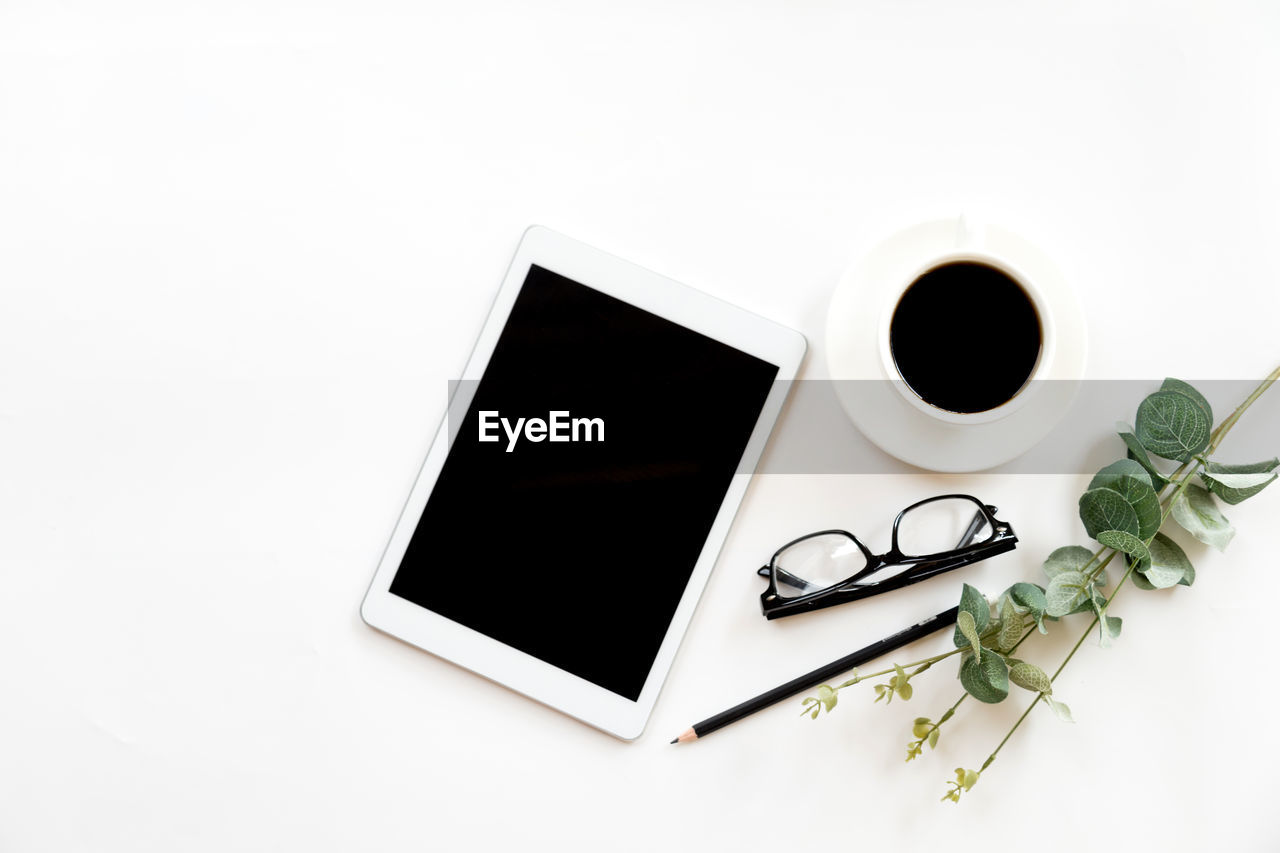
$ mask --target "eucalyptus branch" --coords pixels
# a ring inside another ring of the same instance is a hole
[[[954,633],[955,649],[905,665],[854,677],[835,687],[820,685],[818,696],[805,699],[805,712],[816,719],[821,706],[831,712],[839,690],[876,676],[891,675],[889,683],[876,685],[877,699],[911,698],[911,679],[949,657],[960,655],[960,682],[966,690],[937,721],[916,716],[906,758],[909,762],[937,743],[943,726],[969,697],[988,704],[1005,701],[1012,683],[1030,691],[1035,696],[977,771],[958,767],[944,798],[958,802],[996,758],[1037,705],[1043,703],[1062,719],[1071,721],[1071,709],[1053,695],[1053,685],[1097,627],[1103,646],[1120,635],[1121,620],[1107,612],[1126,583],[1146,590],[1192,585],[1196,574],[1186,552],[1162,532],[1170,518],[1200,541],[1221,550],[1236,533],[1216,502],[1233,505],[1252,497],[1280,477],[1280,458],[1242,465],[1220,465],[1210,458],[1251,405],[1280,379],[1280,368],[1276,368],[1215,428],[1210,403],[1189,384],[1171,378],[1139,404],[1133,432],[1120,432],[1129,456],[1099,470],[1078,503],[1084,530],[1101,545],[1094,551],[1078,546],[1059,547],[1043,561],[1049,584],[1015,583],[993,602],[965,583]],[[1052,675],[1013,655],[1035,633],[1048,633],[1044,619],[1057,620],[1086,611],[1092,618]],[[1106,597],[1104,572],[1117,555],[1124,558],[1125,571]],[[1169,475],[1151,460],[1151,456],[1179,463]]]
[[[1130,459],[1100,470],[1081,501],[1081,516],[1088,530],[1112,550],[1094,569],[1102,550],[1090,554],[1059,587],[1067,592],[1069,604],[1076,600],[1071,591],[1078,588],[1095,611],[1091,621],[1047,683],[1019,717],[978,771],[957,769],[957,779],[943,798],[958,802],[961,793],[970,789],[1029,715],[1031,709],[1043,699],[1056,709],[1065,708],[1050,697],[1053,684],[1100,622],[1104,637],[1113,628],[1106,609],[1135,572],[1153,571],[1164,585],[1170,585],[1168,572],[1178,568],[1176,582],[1190,585],[1193,576],[1190,562],[1180,548],[1160,532],[1171,515],[1194,536],[1222,548],[1234,532],[1212,502],[1211,491],[1232,504],[1252,496],[1274,480],[1279,459],[1245,466],[1215,467],[1209,458],[1242,415],[1280,376],[1278,367],[1216,428],[1209,430],[1212,418],[1210,406],[1191,386],[1169,379],[1158,393],[1147,398],[1139,410],[1138,436],[1122,435],[1130,449]],[[1107,600],[1094,590],[1095,579],[1119,552],[1125,554],[1128,566]],[[1158,475],[1145,451],[1178,457],[1182,464],[1155,489],[1152,478]],[[1060,562],[1046,561],[1046,571],[1068,558],[1079,562],[1081,556],[1070,549],[1059,549]],[[1158,509],[1156,521],[1143,525],[1152,497]],[[1205,480],[1208,490],[1193,485],[1196,475]],[[1145,452],[1140,456],[1134,454],[1134,441]],[[1127,517],[1122,507],[1126,506],[1133,512]],[[1148,576],[1149,589],[1157,587]],[[1144,429],[1144,406],[1148,419]],[[1171,485],[1172,494],[1163,495]]]
[[[820,707],[833,709],[837,691],[872,677],[892,675],[888,684],[876,685],[877,699],[912,698],[910,680],[946,658],[960,655],[960,679],[965,691],[937,721],[916,717],[906,760],[918,758],[926,744],[935,747],[942,728],[970,696],[989,705],[1005,700],[1013,683],[1035,696],[978,770],[959,768],[943,799],[956,801],[978,781],[1038,704],[1045,704],[1063,719],[1071,721],[1070,709],[1054,695],[1054,684],[1096,627],[1103,645],[1120,636],[1122,621],[1107,612],[1126,583],[1147,590],[1193,584],[1196,572],[1181,546],[1162,532],[1170,518],[1198,540],[1222,551],[1236,532],[1219,509],[1218,501],[1233,505],[1255,495],[1280,476],[1280,458],[1244,465],[1222,465],[1210,458],[1240,418],[1280,376],[1280,367],[1271,372],[1227,418],[1214,427],[1211,407],[1205,398],[1189,384],[1171,378],[1140,404],[1132,432],[1120,432],[1129,456],[1098,471],[1079,501],[1079,512],[1087,534],[1101,545],[1094,551],[1073,544],[1054,550],[1043,563],[1048,584],[1014,583],[993,602],[965,583],[953,638],[956,649],[909,664],[855,677],[834,688],[821,686],[818,697],[805,699],[805,712],[816,718]],[[1056,620],[1082,612],[1091,614],[1090,621],[1051,677],[1037,666],[1012,656],[1033,634],[1048,632],[1044,619]],[[1107,597],[1103,573],[1118,555],[1124,558],[1125,570]],[[1173,473],[1166,473],[1151,460],[1152,456],[1178,463]]]

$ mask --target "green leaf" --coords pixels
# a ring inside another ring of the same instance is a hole
[[[1008,695],[1008,668],[1000,656],[984,648],[979,656],[966,656],[960,667],[960,679],[966,691],[976,699],[984,703],[993,704],[1003,701]]]
[[[1010,597],[1016,605],[1028,610],[1034,615],[1043,614],[1046,604],[1044,590],[1037,585],[1025,582],[1019,582],[1012,585],[1009,590]]]
[[[828,685],[823,684],[817,688],[817,699],[828,713],[836,706],[838,699],[838,693]]]
[[[1142,577],[1149,585],[1149,589],[1165,589],[1176,585],[1180,582],[1182,575],[1179,571],[1162,566],[1153,565],[1137,573],[1134,577]]]
[[[1064,703],[1054,699],[1048,696],[1044,696],[1043,699],[1060,720],[1071,723],[1075,722],[1068,706]]]
[[[1169,377],[1165,379],[1160,390],[1182,394],[1196,404],[1203,412],[1209,424],[1213,424],[1213,415],[1211,406],[1204,396],[1192,386],[1184,381]]]
[[[1015,610],[1011,599],[1005,598],[1001,612],[1000,630],[997,636],[996,644],[999,651],[1007,653],[1018,643],[1022,636],[1022,618]]]
[[[1280,465],[1280,459],[1274,458],[1262,462],[1233,465],[1222,464],[1210,461],[1206,470],[1201,472],[1201,476],[1206,482],[1209,490],[1230,505],[1235,505],[1255,495],[1277,478],[1276,468]]]
[[[1068,615],[1081,601],[1087,601],[1086,595],[1087,577],[1084,573],[1077,571],[1065,571],[1054,576],[1046,589],[1046,613],[1051,616],[1059,616]]]
[[[1089,605],[1096,614],[1099,626],[1100,645],[1104,648],[1109,647],[1111,636],[1106,628],[1106,623],[1107,617],[1106,613],[1107,599],[1096,590],[1092,590]]]
[[[1171,506],[1171,514],[1177,523],[1202,542],[1221,551],[1225,550],[1235,533],[1234,529],[1218,508],[1210,492],[1199,486],[1191,484],[1175,497]]]
[[[1052,684],[1046,673],[1038,667],[1032,664],[1020,661],[1009,670],[1009,679],[1015,684],[1030,691],[1048,694],[1052,693]]]
[[[1187,585],[1194,580],[1194,569],[1188,557],[1178,544],[1164,534],[1157,534],[1150,544],[1150,564],[1137,570],[1152,588],[1159,589],[1167,588],[1183,582],[1185,578],[1189,578]]]
[[[1211,422],[1209,415],[1193,399],[1178,391],[1170,390],[1157,392],[1145,398],[1139,406],[1135,424],[1137,438],[1149,452],[1164,458],[1184,462],[1189,460],[1207,447],[1210,438]]]
[[[1089,536],[1095,539],[1100,532],[1108,530],[1118,530],[1138,536],[1141,528],[1136,512],[1126,499],[1113,489],[1105,488],[1088,489],[1079,500],[1079,514]]]
[[[1043,563],[1043,568],[1047,576],[1051,578],[1064,571],[1082,571],[1093,561],[1093,553],[1088,549],[1081,546],[1064,546],[1054,550]]]
[[[927,737],[927,741],[931,749],[935,749],[940,735],[940,729],[935,727],[929,733]]]
[[[1116,530],[1107,530],[1098,534],[1098,541],[1102,544],[1133,557],[1141,566],[1150,560],[1149,549],[1140,538],[1132,534]]]
[[[957,616],[957,632],[962,635],[963,640],[967,641],[975,655],[979,655],[981,650],[979,635],[973,617],[970,612],[961,610]]]
[[[1140,573],[1136,571],[1130,577],[1131,581],[1137,588],[1150,591],[1157,588],[1151,583]]]
[[[1098,585],[1095,583],[1090,583],[1086,585],[1083,598],[1065,615],[1073,615],[1077,613],[1088,612],[1094,609],[1094,605],[1093,600],[1101,597],[1098,591]],[[1103,601],[1105,604],[1105,597]]]
[[[961,612],[968,612],[973,619],[976,630],[979,634],[986,629],[990,621],[990,608],[987,601],[980,592],[968,584],[964,584],[959,607]],[[968,640],[960,630],[958,623],[954,632],[953,641],[956,648],[962,648],[968,644]]]
[[[1154,464],[1146,450],[1139,441],[1128,424],[1117,424],[1118,432],[1127,449],[1127,457],[1141,465],[1150,477],[1152,487],[1158,492],[1170,482]]]
[[[912,732],[916,738],[921,739],[927,737],[932,727],[930,718],[917,717],[914,722]]]
[[[1009,588],[1009,594],[1014,604],[1030,611],[1036,623],[1038,630],[1043,634],[1047,632],[1043,621],[1047,605],[1044,590],[1036,585],[1019,581]]]
[[[1148,472],[1136,461],[1124,459],[1104,467],[1094,477],[1087,488],[1109,488],[1120,494],[1134,510],[1138,520],[1139,528],[1136,534],[1142,540],[1148,539],[1160,528],[1161,516],[1160,502]]]
[[[1112,639],[1118,638],[1121,632],[1123,621],[1120,617],[1103,616],[1101,620],[1104,628],[1108,634]]]

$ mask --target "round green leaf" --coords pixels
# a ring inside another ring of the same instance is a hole
[[[1098,534],[1098,541],[1109,547],[1133,557],[1141,566],[1150,560],[1149,550],[1142,540],[1132,534],[1115,530],[1108,530]]]
[[[1137,588],[1149,591],[1157,588],[1150,582],[1139,572],[1136,571],[1131,575],[1130,580]]]
[[[1126,499],[1119,493],[1112,489],[1103,487],[1087,490],[1079,500],[1079,514],[1089,536],[1095,538],[1102,532],[1108,530],[1118,530],[1138,536],[1141,528],[1136,512]]]
[[[1146,397],[1139,406],[1135,425],[1137,438],[1148,451],[1163,458],[1185,462],[1205,449],[1210,441],[1211,418],[1195,401],[1179,391],[1160,391]]]
[[[1003,701],[1008,695],[1008,669],[1003,659],[991,651],[983,649],[980,656],[966,656],[960,668],[960,679],[966,691],[976,699],[984,703],[993,704]]]
[[[1139,528],[1136,535],[1143,540],[1149,539],[1159,529],[1161,521],[1161,509],[1159,499],[1147,471],[1134,460],[1123,459],[1104,467],[1094,477],[1087,488],[1109,488],[1120,494],[1133,508],[1138,519]]]
[[[1150,564],[1138,570],[1147,582],[1154,588],[1167,588],[1180,583],[1189,575],[1194,580],[1194,570],[1188,557],[1178,544],[1164,534],[1157,534],[1150,544]]]
[[[1202,542],[1222,551],[1229,544],[1236,531],[1217,507],[1211,494],[1202,487],[1192,484],[1187,486],[1186,490],[1176,496],[1171,505],[1171,514],[1177,523]]]
[[[1082,602],[1087,603],[1086,587],[1088,582],[1087,577],[1084,573],[1076,571],[1060,572],[1052,578],[1046,590],[1046,613],[1051,616],[1063,616],[1071,612]]]
[[[1063,546],[1054,550],[1043,563],[1043,568],[1046,574],[1050,578],[1063,571],[1081,571],[1093,560],[1093,553],[1088,549],[1081,546]]]
[[[1212,409],[1206,398],[1192,386],[1184,381],[1169,377],[1165,379],[1161,387],[1160,391],[1170,391],[1181,394],[1189,399],[1203,411],[1208,422],[1212,425],[1213,419]]]
[[[1030,583],[1020,582],[1014,584],[1010,587],[1009,594],[1015,604],[1030,611],[1034,616],[1042,615],[1046,606],[1044,591],[1041,587]]]

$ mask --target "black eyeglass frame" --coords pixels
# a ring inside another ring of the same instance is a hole
[[[822,530],[799,537],[785,544],[776,551],[767,565],[760,568],[757,573],[769,578],[769,586],[761,596],[762,613],[770,620],[821,609],[902,588],[940,574],[1014,549],[1018,540],[1011,526],[996,518],[997,507],[986,504],[968,494],[950,494],[932,497],[915,503],[900,511],[893,522],[890,552],[876,556],[851,532],[839,529]],[[778,573],[795,578],[776,565],[779,555],[797,543],[817,536],[842,534],[854,542],[867,559],[867,566],[847,579],[795,598],[783,598],[777,594]],[[902,553],[898,541],[899,526],[906,513],[926,504],[947,499],[967,499],[976,505],[975,515],[956,549],[921,556],[909,556]],[[860,580],[885,568],[899,565],[910,566],[905,570],[885,580],[862,584]],[[983,519],[991,526],[992,536],[979,544],[966,544],[981,526]]]

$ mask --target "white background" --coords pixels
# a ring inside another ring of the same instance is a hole
[[[1280,13],[1273,4],[1089,3],[1056,12],[1025,2],[528,3],[0,2],[0,850],[13,851],[652,849],[965,848],[971,846],[1266,849],[1277,843],[1274,649],[1278,491],[1228,512],[1241,531],[1226,556],[1191,546],[1200,574],[1195,589],[1121,595],[1125,635],[1107,652],[1088,642],[1056,686],[1079,720],[1066,726],[1039,708],[961,805],[937,803],[955,766],[977,767],[1026,703],[1026,693],[995,709],[966,704],[934,754],[903,764],[912,716],[938,716],[959,693],[949,666],[923,676],[909,705],[872,706],[869,684],[846,692],[831,718],[809,723],[788,702],[689,747],[666,742],[689,723],[953,602],[950,582],[774,624],[758,616],[756,568],[781,540],[817,527],[850,526],[881,542],[891,513],[919,495],[960,487],[1002,506],[1023,539],[1019,549],[968,574],[988,593],[1035,574],[1048,549],[1084,538],[1074,514],[1082,477],[760,477],[752,486],[645,736],[626,745],[363,626],[356,608],[522,228],[537,221],[802,330],[814,344],[805,376],[823,376],[823,308],[841,271],[882,236],[911,221],[978,209],[1040,244],[1078,289],[1091,324],[1090,378],[1248,378],[1277,364],[1280,201]],[[1052,667],[1071,641],[1064,629],[1027,656]],[[520,544],[495,538],[477,560],[519,558]],[[903,661],[948,647],[938,636],[901,652]]]

